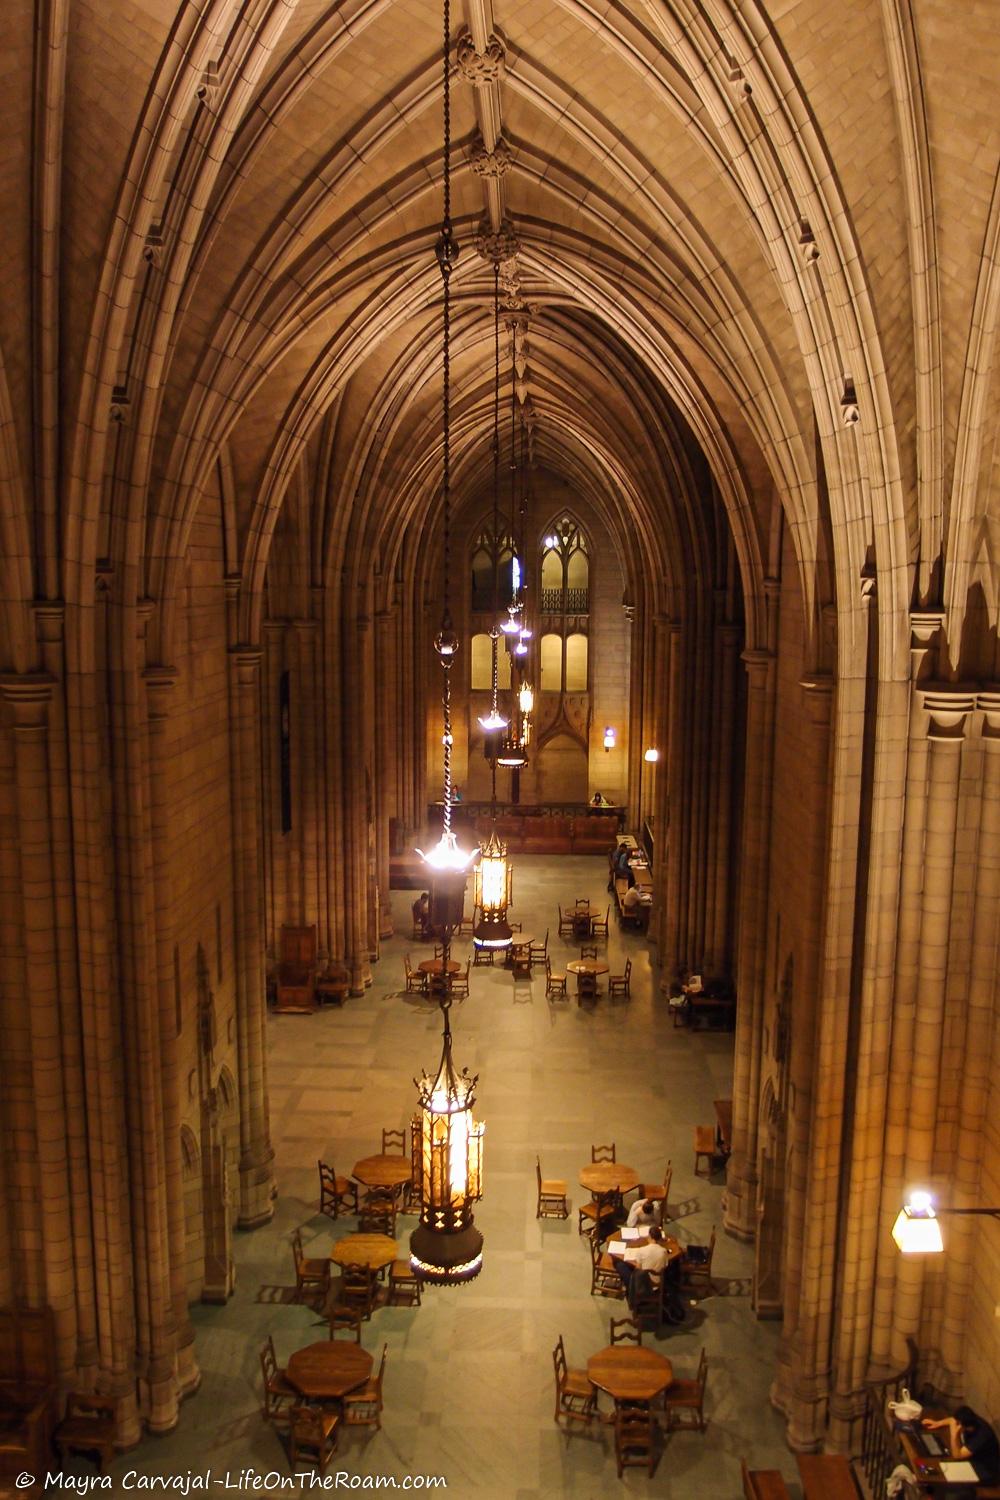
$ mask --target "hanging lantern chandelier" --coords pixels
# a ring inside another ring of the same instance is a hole
[[[450,670],[459,649],[450,611],[451,474],[450,465],[450,279],[458,254],[451,223],[450,182],[450,2],[443,0],[443,222],[435,250],[443,282],[443,400],[442,451],[443,582],[441,623],[434,644],[442,672],[444,790],[442,838],[425,859],[430,887],[430,921],[442,940],[442,979],[440,1001],[443,1023],[443,1046],[440,1064],[433,1081],[426,1074],[418,1084],[418,1104],[415,1185],[421,1196],[420,1222],[410,1237],[411,1264],[430,1283],[449,1284],[474,1278],[482,1265],[483,1236],[474,1226],[471,1205],[482,1193],[482,1128],[471,1116],[476,1079],[455,1071],[451,1050],[449,966],[452,934],[462,919],[469,864],[474,856],[460,849],[451,827],[453,793]]]
[[[525,505],[523,499],[519,518],[516,511],[516,483],[518,468],[515,453],[517,424],[516,369],[516,354],[513,330],[511,336],[512,367],[510,477],[510,528],[512,540],[512,588],[507,617],[501,628],[510,637],[517,635],[517,642],[510,649],[518,670],[523,671],[531,634],[524,622],[524,597],[517,551],[522,541]],[[509,730],[500,743],[497,762],[502,767],[514,770],[524,767],[528,760],[525,710],[523,696],[526,685],[523,681],[517,691],[517,712],[513,715]],[[528,714],[533,703],[530,685],[527,689],[529,697]],[[524,428],[522,423],[522,468],[524,456]]]
[[[491,766],[491,833],[480,851],[480,858],[475,874],[475,897],[476,917],[473,933],[474,945],[481,948],[504,949],[510,946],[512,934],[507,915],[512,893],[512,873],[505,843],[499,836],[496,825],[496,780],[497,758],[500,747],[498,729],[507,729],[509,721],[499,714],[497,700],[499,630],[496,617],[499,580],[499,462],[500,446],[499,423],[500,380],[499,299],[499,262],[494,260],[494,413],[493,436],[493,500],[494,622],[491,634],[492,664],[492,701],[490,714],[479,721],[487,733],[487,752]]]

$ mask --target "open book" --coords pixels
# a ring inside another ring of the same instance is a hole
[[[979,1482],[979,1476],[972,1463],[965,1460],[941,1460],[939,1464],[940,1469],[946,1480],[952,1483],[968,1483],[973,1484]]]

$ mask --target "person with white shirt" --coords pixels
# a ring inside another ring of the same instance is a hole
[[[659,1286],[662,1274],[669,1262],[669,1254],[663,1243],[662,1230],[654,1223],[648,1230],[648,1243],[634,1248],[630,1246],[623,1257],[618,1259],[618,1271],[631,1306],[632,1301],[633,1285],[638,1273],[645,1272],[654,1288]]]
[[[630,1228],[648,1225],[660,1225],[660,1211],[656,1202],[651,1199],[638,1199],[631,1205],[628,1214],[626,1227]]]

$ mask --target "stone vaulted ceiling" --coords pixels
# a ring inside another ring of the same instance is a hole
[[[996,400],[992,369],[998,287],[996,48],[990,0],[966,0],[959,32],[945,3],[685,0],[453,0],[452,17],[453,208],[462,254],[455,280],[453,388],[456,481],[462,497],[481,497],[490,479],[492,396],[492,262],[476,248],[500,250],[505,311],[522,311],[515,349],[504,334],[504,382],[514,355],[536,463],[586,489],[616,530],[627,567],[658,608],[678,612],[698,555],[692,493],[704,482],[700,448],[735,535],[752,642],[763,627],[762,585],[777,554],[779,517],[792,528],[811,630],[824,603],[837,605],[841,651],[851,651],[862,567],[874,557],[888,608],[947,597],[958,611],[975,578],[993,602]],[[0,284],[3,541],[9,665],[28,651],[21,606],[34,596],[88,600],[100,558],[134,570],[137,595],[162,604],[155,627],[168,657],[172,594],[207,475],[221,471],[229,574],[243,576],[243,634],[254,636],[275,523],[293,489],[310,495],[313,576],[343,565],[389,578],[406,552],[424,546],[437,501],[440,449],[440,282],[432,253],[441,218],[442,16],[436,0],[49,1],[38,35],[27,0],[11,0],[0,19],[10,131],[0,146],[5,272]]]

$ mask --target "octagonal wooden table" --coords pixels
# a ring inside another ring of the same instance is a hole
[[[601,1198],[612,1193],[624,1193],[638,1186],[640,1180],[638,1172],[629,1166],[617,1163],[592,1163],[580,1168],[579,1178],[580,1184],[594,1195]]]
[[[355,1233],[346,1236],[334,1243],[330,1255],[331,1260],[342,1266],[347,1264],[366,1265],[376,1272],[382,1271],[399,1257],[398,1243],[389,1236],[377,1233]]]
[[[392,1191],[412,1180],[412,1165],[409,1158],[398,1153],[375,1155],[362,1159],[355,1163],[351,1174],[353,1178],[367,1187]]]
[[[344,1340],[330,1340],[316,1343],[296,1351],[290,1357],[285,1373],[288,1380],[303,1397],[310,1400],[324,1400],[339,1399],[368,1380],[373,1368],[373,1356],[358,1344]]]
[[[670,1386],[673,1380],[672,1365],[667,1358],[644,1346],[619,1344],[606,1347],[588,1359],[587,1372],[590,1382],[618,1401],[652,1401]]]

